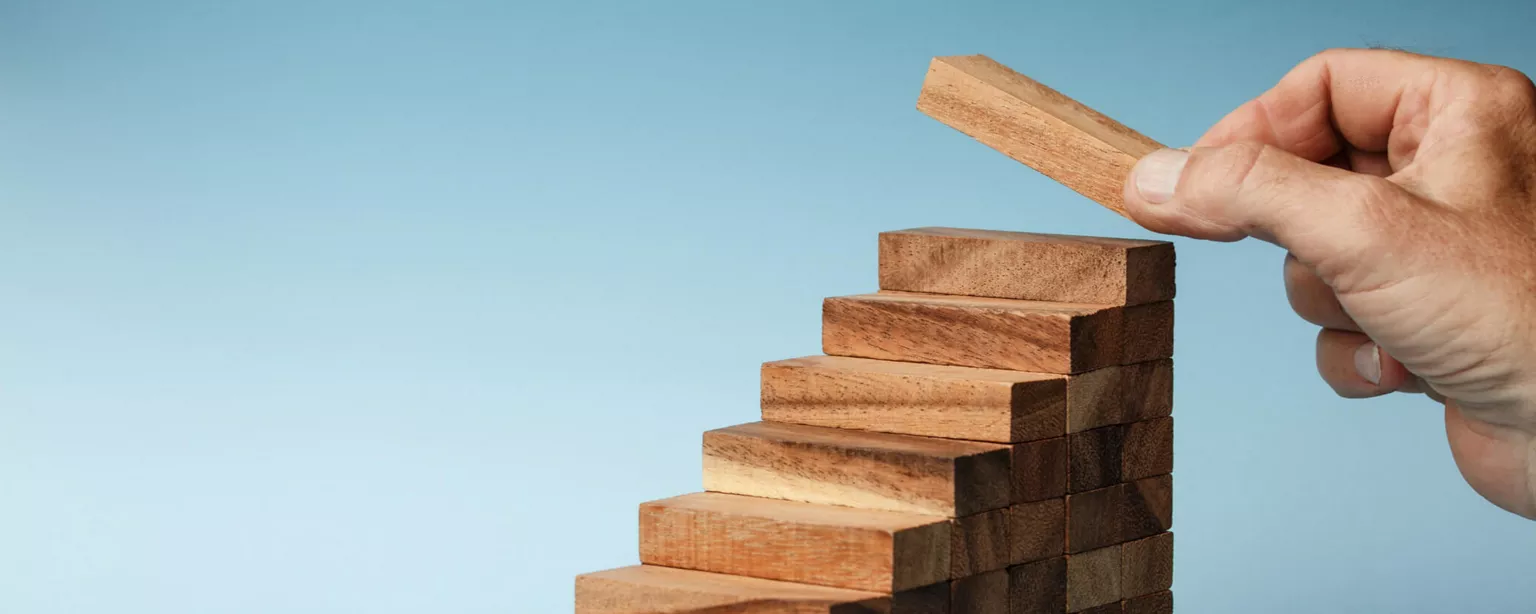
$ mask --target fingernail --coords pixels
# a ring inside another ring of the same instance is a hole
[[[1135,186],[1142,199],[1152,204],[1164,203],[1172,199],[1181,174],[1189,157],[1189,152],[1174,149],[1161,149],[1146,156],[1137,163],[1134,170]]]
[[[1361,377],[1374,385],[1379,385],[1381,377],[1381,363],[1379,346],[1373,342],[1367,342],[1355,350],[1354,359],[1357,372]]]

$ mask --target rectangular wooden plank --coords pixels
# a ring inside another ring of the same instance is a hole
[[[1066,496],[1067,516],[1067,553],[1075,554],[1124,542],[1124,520],[1127,515],[1125,483],[1104,488]]]
[[[1067,612],[1077,612],[1112,603],[1117,603],[1122,599],[1121,584],[1121,548],[1118,544],[1067,556]]]
[[[1067,530],[1067,512],[1064,498],[1060,498],[1017,504],[1009,507],[1006,513],[1007,521],[1007,539],[1010,564],[1021,564],[1061,556],[1065,553]]]
[[[1004,445],[768,422],[758,422],[709,431],[704,434],[704,489],[711,491],[863,508],[957,517],[1003,508],[1010,502],[1010,448]]]
[[[640,561],[645,564],[885,593],[900,592],[948,580],[951,576],[952,522],[944,517],[871,510],[704,492],[645,503],[640,506]]]
[[[1121,422],[1127,423],[1143,421],[1170,415],[1172,410],[1173,394],[1173,377],[1174,369],[1172,360],[1163,359],[1129,364],[1119,367],[1120,380],[1120,392],[1123,396]]]
[[[1120,582],[1123,598],[1131,598],[1166,591],[1171,588],[1173,579],[1174,551],[1174,533],[1166,532],[1154,536],[1128,542],[1122,545],[1121,561],[1122,565]]]
[[[952,520],[950,538],[951,550],[949,559],[951,564],[949,578],[958,579],[1006,568],[1009,563],[1008,522],[1006,508],[993,510]]]
[[[933,58],[916,105],[920,111],[1032,168],[1121,215],[1125,215],[1122,190],[1132,167],[1142,156],[1162,148],[1160,144],[1066,96],[982,55]]]
[[[1123,307],[951,296],[881,291],[875,294],[827,298],[823,307],[823,350],[825,354],[924,363],[1064,374],[1078,373],[1120,364]]]
[[[1128,599],[1123,602],[1123,614],[1173,614],[1174,597],[1170,590],[1149,595]]]
[[[1122,482],[1123,454],[1125,445],[1126,427],[1121,425],[1112,425],[1069,435],[1068,492],[1073,494],[1107,487]]]
[[[1123,614],[1123,602],[1114,602],[1083,610],[1077,614]]]
[[[1125,387],[1125,366],[1111,366],[1069,376],[1067,383],[1067,432],[1074,433],[1123,422],[1127,413],[1126,408],[1129,399]]]
[[[575,613],[580,614],[685,614],[689,613],[708,614],[837,614],[848,611],[894,613],[898,601],[923,601],[908,597],[719,574],[646,565],[621,568],[580,575],[575,580]],[[937,614],[947,609],[948,585],[943,585],[946,604],[943,609],[929,608],[928,614]]]
[[[1122,352],[1118,364],[1130,364],[1167,358],[1172,356],[1174,351],[1174,308],[1172,300],[1123,308],[1122,316],[1124,331],[1119,339]]]
[[[1009,614],[1009,573],[1005,568],[956,580],[951,584],[951,601],[950,610],[951,614]]]
[[[879,288],[889,290],[1040,301],[1118,305],[1135,305],[1174,299],[1174,245],[1168,242],[1049,234],[951,228],[919,228],[879,234]]]
[[[1056,557],[1009,568],[1009,614],[1061,614],[1065,612],[1067,601],[1067,565],[1065,557]]]
[[[833,356],[812,356],[766,363],[761,368],[761,408],[763,420],[819,426],[1004,443],[1036,440],[1064,434],[1067,420],[1067,379],[1059,375]]]
[[[1068,469],[1068,437],[1056,437],[1054,438],[1018,444],[1012,446],[1013,502],[1020,503],[1061,497],[1067,493]]]
[[[1121,463],[1120,475],[1122,481],[1132,481],[1173,472],[1174,460],[1173,456],[1174,426],[1173,417],[1164,417],[1128,424],[1120,427],[1123,431],[1123,449],[1119,459]]]
[[[1173,494],[1172,476],[1170,474],[1137,480],[1125,484],[1120,499],[1121,512],[1119,521],[1121,537],[1118,541],[1123,542],[1149,537],[1171,529],[1173,518],[1172,494]]]

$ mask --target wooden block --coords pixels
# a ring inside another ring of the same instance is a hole
[[[1162,145],[1071,99],[982,55],[934,58],[916,105],[920,111],[1031,167],[1121,215],[1125,215],[1122,193],[1124,183],[1136,161]]]
[[[1064,555],[1065,551],[1067,524],[1065,498],[1047,500],[1016,504],[1007,509],[1007,538],[1010,564],[1021,564]]]
[[[1174,545],[1173,533],[1166,532],[1148,538],[1127,542],[1121,546],[1121,586],[1123,598],[1131,598],[1166,591],[1171,588],[1173,579]]]
[[[1066,495],[1068,476],[1068,437],[1057,437],[1049,439],[1014,445],[1012,449],[1012,461],[1013,481],[1012,485],[1013,501],[1019,503],[1056,498]]]
[[[1002,445],[768,422],[757,422],[714,430],[704,433],[704,489],[711,491],[863,508],[958,517],[1006,507],[1010,499],[1010,447]]]
[[[935,364],[1070,374],[1119,364],[1124,351],[1120,344],[1122,307],[890,292],[881,293],[825,299],[823,310],[823,348],[825,354]]]
[[[951,579],[951,520],[940,517],[766,499],[718,493],[696,493],[640,505],[640,561],[645,564],[887,593],[900,592]],[[995,549],[1003,550],[1002,537]]]
[[[956,580],[951,583],[951,597],[950,610],[951,614],[1009,614],[1009,573],[1006,568]]]
[[[1124,308],[1123,313],[1124,332],[1121,341],[1122,354],[1118,364],[1129,364],[1168,358],[1173,355],[1174,333],[1174,308],[1171,300]]]
[[[1121,498],[1121,511],[1120,518],[1121,542],[1149,537],[1170,529],[1172,525],[1172,475],[1162,475],[1124,484],[1124,494]]]
[[[1170,242],[952,228],[922,228],[881,233],[879,240],[879,289],[955,295],[1092,304],[1133,305],[1174,299],[1174,246]]]
[[[840,614],[846,612],[896,612],[899,606],[917,606],[932,600],[932,589],[911,595],[882,595],[875,593],[654,566],[632,566],[577,576],[575,584],[575,613],[580,614],[725,614]],[[908,609],[926,614],[939,614],[947,610],[948,586],[940,585],[945,588],[943,609]]]
[[[1126,428],[1120,424],[1069,434],[1069,477],[1068,492],[1073,494],[1107,487],[1122,482],[1123,456],[1125,442]]]
[[[1067,383],[1067,432],[1073,433],[1124,422],[1126,398],[1124,367],[1112,366],[1069,376]]]
[[[1130,481],[1171,473],[1173,469],[1173,439],[1174,435],[1173,418],[1163,417],[1124,425],[1123,451],[1120,457],[1121,462],[1120,473],[1122,481]]]
[[[1115,602],[1083,610],[1078,614],[1123,614],[1123,602]]]
[[[1173,614],[1173,594],[1169,591],[1163,591],[1154,594],[1128,599],[1123,602],[1123,614]]]
[[[1009,568],[1009,596],[1010,614],[1060,614],[1065,612],[1067,601],[1067,565],[1065,557],[1057,557],[1017,566]]]
[[[1119,602],[1122,596],[1120,583],[1121,565],[1121,548],[1118,544],[1067,556],[1067,612],[1078,612],[1106,604]]]
[[[953,520],[950,541],[951,547],[950,558],[951,568],[948,577],[957,579],[992,571],[1005,569],[1009,562],[1008,523],[1007,508],[971,515]]]
[[[935,365],[847,357],[815,356],[765,363],[761,371],[761,403],[763,420],[820,426],[1005,443],[1036,440],[1064,434],[1067,411],[1067,380],[1059,375]]]
[[[1126,514],[1125,494],[1126,484],[1118,484],[1105,488],[1066,496],[1067,516],[1067,553],[1075,554],[1123,542],[1123,519]]]
[[[1123,396],[1123,422],[1137,422],[1170,415],[1172,408],[1173,380],[1173,361],[1166,359],[1130,364],[1119,367],[1121,387],[1120,392]]]

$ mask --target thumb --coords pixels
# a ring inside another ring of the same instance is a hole
[[[1163,149],[1149,154],[1135,166],[1124,188],[1125,206],[1132,220],[1155,232],[1222,241],[1233,241],[1249,236],[1280,245],[1315,270],[1331,262],[1347,262],[1382,245],[1386,229],[1414,198],[1399,186],[1383,178],[1353,172],[1309,161],[1272,146],[1245,142],[1216,147],[1198,147],[1187,150]]]

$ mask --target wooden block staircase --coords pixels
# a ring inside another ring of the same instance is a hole
[[[576,612],[586,614],[1172,614],[1173,329],[1174,249],[1168,242],[925,227],[879,235],[879,292],[824,300],[822,355],[765,363],[761,373],[761,421],[709,431],[703,435],[703,491],[640,505],[640,565],[577,576]],[[1132,163],[1157,144],[983,56],[935,59],[918,108],[1122,213],[1117,190]]]

